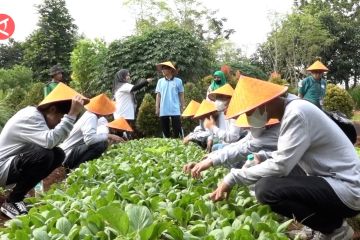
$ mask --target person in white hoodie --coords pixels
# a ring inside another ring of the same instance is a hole
[[[78,167],[82,163],[98,158],[106,150],[109,143],[119,142],[124,140],[120,137],[110,133],[102,132],[98,132],[98,119],[103,116],[111,115],[115,110],[115,104],[105,94],[101,94],[91,99],[89,104],[85,105],[86,111],[75,124],[68,137],[60,146],[64,151],[66,155],[63,166],[68,169],[73,169]]]
[[[212,152],[222,148],[228,144],[233,143],[244,137],[247,133],[247,131],[239,127],[235,123],[235,119],[226,119],[225,114],[231,98],[233,94],[234,90],[229,84],[225,84],[225,85],[217,89],[209,94],[208,97],[209,99],[213,100],[218,111],[218,118],[216,124],[214,118],[209,118],[204,120],[204,127],[211,132],[214,143],[212,147]]]
[[[74,90],[62,83],[59,83],[50,94],[46,96],[38,106],[29,106],[22,109],[9,119],[2,130],[0,137],[0,187],[4,187],[8,185],[16,184],[1,207],[1,212],[10,218],[14,218],[19,215],[27,214],[27,208],[23,201],[26,194],[29,191],[40,181],[45,178],[55,169],[60,166],[65,157],[64,152],[58,146],[68,135],[73,127],[77,117],[82,110],[84,103],[89,101]]]
[[[276,151],[264,154],[259,164],[248,168],[232,169],[230,173],[226,175],[215,191],[210,194],[210,198],[215,202],[226,198],[235,184],[244,185],[255,184],[255,194],[259,202],[269,205],[273,211],[290,218],[294,218],[298,221],[319,233],[319,239],[340,239],[347,240],[352,239],[353,230],[344,219],[355,216],[360,213],[360,162],[354,147],[346,135],[326,114],[313,104],[301,99],[286,97],[287,87],[248,77],[241,76],[229,106],[228,117],[234,117],[245,113],[250,125],[254,127],[263,127],[270,118],[276,118],[280,120],[280,132]],[[289,174],[297,164],[307,173],[302,176],[293,176]]]

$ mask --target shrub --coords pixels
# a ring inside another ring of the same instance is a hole
[[[44,83],[40,82],[33,84],[32,85],[30,89],[27,93],[24,98],[21,102],[17,107],[17,111],[18,110],[27,106],[32,106],[36,105],[40,103],[44,97],[43,89],[45,85]]]
[[[159,118],[155,115],[155,99],[150,95],[152,94],[147,93],[144,97],[142,102],[139,108],[139,110],[136,121],[136,125],[137,129],[142,135],[146,137],[153,136],[160,136],[161,131],[160,130],[159,124],[160,122]]]
[[[201,89],[198,87],[193,83],[192,83],[189,82],[184,85],[185,99],[185,106],[187,106],[191,100],[194,100],[200,103],[203,100],[204,96],[201,92]],[[192,118],[183,118],[182,121],[182,126],[184,133],[185,136],[189,133],[199,124],[197,120],[193,120]]]
[[[345,90],[333,84],[328,84],[326,91],[326,94],[324,100],[324,109],[330,111],[339,111],[343,113],[349,118],[353,117],[354,102],[349,93]]]
[[[360,107],[360,86],[358,86],[354,88],[350,90],[349,89],[349,94],[350,94],[354,102],[356,110],[357,109],[359,109]]]
[[[11,110],[8,106],[4,100],[5,99],[0,99],[0,131],[1,131],[3,127],[8,120],[12,115],[12,111]]]
[[[29,84],[33,83],[32,72],[31,70],[32,69],[17,65],[10,69],[0,69],[0,89],[5,91],[9,89],[13,89],[16,87],[27,88]]]

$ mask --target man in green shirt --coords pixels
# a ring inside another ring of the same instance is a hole
[[[54,66],[50,68],[49,75],[51,76],[52,80],[46,84],[46,85],[44,88],[44,97],[46,97],[58,84],[58,83],[63,81],[63,70],[60,65],[54,65]]]
[[[298,89],[298,95],[299,97],[309,101],[317,106],[321,109],[322,107],[322,102],[325,95],[326,89],[326,82],[322,77],[323,73],[328,71],[328,68],[319,61],[317,61],[314,63],[309,67],[307,69],[311,74],[311,75],[304,79],[300,81],[299,80]]]

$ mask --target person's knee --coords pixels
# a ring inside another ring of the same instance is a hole
[[[93,152],[101,155],[104,151],[105,152],[108,146],[108,142],[106,141],[103,141],[99,142],[89,146],[89,149],[92,149]]]
[[[267,204],[271,202],[271,192],[273,188],[270,178],[265,177],[257,181],[255,185],[255,195],[257,199],[260,203]]]
[[[64,160],[66,155],[65,156],[65,152],[60,147],[56,147],[52,149],[54,158],[53,159],[53,165],[56,167],[60,166]]]

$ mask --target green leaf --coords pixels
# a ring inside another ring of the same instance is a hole
[[[138,231],[152,224],[153,222],[152,215],[148,208],[144,206],[139,206],[131,204],[130,204],[125,207],[125,211],[127,214],[129,218],[130,226],[130,231]]]
[[[120,234],[125,235],[128,233],[129,227],[129,218],[126,213],[122,210],[121,210],[119,206],[115,205],[108,205],[110,206],[106,206],[99,209],[98,212],[103,217],[106,222]]]
[[[66,217],[62,217],[58,219],[56,223],[56,229],[57,229],[62,233],[67,236],[70,231],[72,227],[72,225],[69,220]]]
[[[225,238],[224,232],[220,229],[215,229],[209,233],[209,235],[214,236],[215,240],[224,240]]]
[[[26,240],[30,239],[28,235],[25,230],[16,230],[15,233],[16,239]]]
[[[289,220],[279,225],[277,229],[277,232],[284,232],[288,227],[294,220],[292,219]]]
[[[33,235],[35,240],[48,240],[50,239],[46,231],[41,228],[38,228],[33,231]]]
[[[207,226],[204,224],[197,224],[192,227],[191,226],[190,232],[192,235],[199,236],[204,236],[207,232]]]

